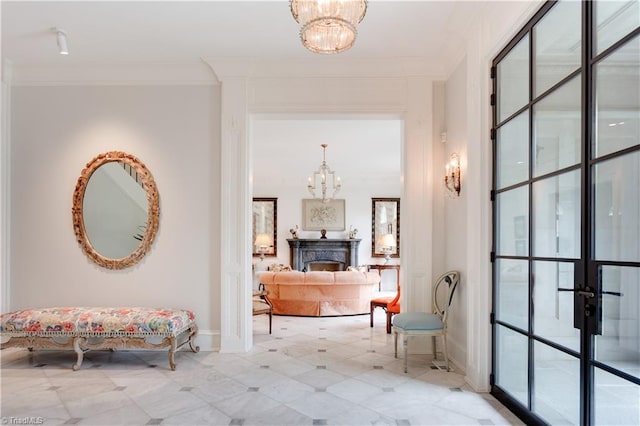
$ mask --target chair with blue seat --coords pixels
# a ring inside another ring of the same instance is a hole
[[[395,353],[397,359],[398,334],[402,334],[403,338],[404,360],[404,372],[407,373],[407,365],[408,339],[412,336],[431,336],[433,340],[433,352],[434,360],[437,360],[436,351],[436,337],[441,336],[442,342],[443,354],[447,371],[451,371],[450,370],[446,339],[448,314],[455,290],[459,282],[460,274],[456,271],[449,271],[439,277],[436,282],[433,291],[433,313],[417,312],[400,313],[395,315],[392,320],[393,326]]]

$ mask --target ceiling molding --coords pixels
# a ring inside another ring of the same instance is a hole
[[[78,85],[214,85],[220,84],[208,65],[203,63],[189,64],[124,64],[72,64],[65,66],[41,65],[11,65],[11,86]]]
[[[444,65],[425,58],[411,57],[361,58],[345,61],[330,57],[315,57],[302,59],[286,58],[278,59],[256,58],[208,57],[201,58],[209,64],[220,81],[232,77],[262,78],[267,77],[392,77],[428,76],[434,79],[440,79],[446,76]]]

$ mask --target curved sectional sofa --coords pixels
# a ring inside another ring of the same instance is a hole
[[[273,304],[273,314],[303,316],[332,316],[366,314],[370,313],[370,302],[381,277],[375,272],[341,271],[332,272],[324,271],[301,272],[296,270],[287,272],[262,272],[259,277],[260,283],[264,284],[268,299]]]

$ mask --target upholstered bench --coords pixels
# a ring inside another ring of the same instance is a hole
[[[169,348],[169,363],[171,370],[175,370],[174,353],[187,342],[193,352],[199,352],[199,347],[194,345],[194,339],[197,333],[197,328],[192,311],[160,308],[132,307],[106,308],[102,307],[54,307],[52,308],[24,309],[0,315],[0,334],[2,347],[18,347],[32,349],[73,349],[77,354],[77,362],[72,366],[73,370],[78,370],[82,364],[84,352],[91,349],[156,349]],[[151,340],[160,341],[154,344]]]

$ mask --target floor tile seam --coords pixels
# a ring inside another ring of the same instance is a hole
[[[276,384],[285,383],[289,381],[290,380],[295,380],[290,377],[284,376],[273,381],[269,381],[264,384],[268,385],[272,385]],[[255,383],[245,383],[238,381],[241,385],[248,387],[256,387],[261,388],[264,387],[260,385]]]
[[[62,408],[63,406],[65,410],[68,416],[69,417],[65,420],[69,420],[73,418],[74,418],[71,413],[71,411],[69,407],[65,401],[63,399],[61,402]],[[58,391],[59,390],[54,391],[57,393]],[[58,397],[60,399],[61,399],[59,395]]]
[[[212,404],[204,400],[197,395],[192,393],[193,392],[188,392],[198,399],[202,403],[196,407],[187,407],[179,409],[171,413],[168,417],[171,417],[184,414],[197,408],[207,406]],[[154,416],[142,406],[134,399],[132,399],[135,406],[144,412],[151,419],[158,418]]]
[[[349,407],[345,408],[339,412],[336,416],[344,414],[345,412],[349,412],[351,408],[350,407],[355,404],[354,403],[339,396],[334,394],[330,394],[332,396],[339,399]],[[281,403],[286,406],[290,409],[292,409],[298,412],[300,412],[287,404],[293,403],[307,397],[303,396],[301,396],[301,397],[291,401]],[[305,414],[301,413],[303,416],[314,419],[313,418]]]
[[[244,393],[240,393],[224,399],[214,402],[216,403],[207,403],[212,407],[219,411],[225,415],[233,419],[238,417],[231,414],[226,411],[221,407],[214,404],[220,404],[224,402],[237,397]],[[257,392],[261,396],[270,400],[274,402],[278,405],[281,405],[285,403],[276,400],[265,394],[261,392]],[[260,413],[269,412],[274,408],[270,408],[266,409],[260,411]]]
[[[267,364],[280,364],[290,362],[292,358],[293,359],[299,360],[300,358],[298,357],[294,357],[286,354],[282,354],[282,359],[275,360],[271,361],[259,360],[261,361],[250,360],[248,360],[259,367],[263,365],[267,362]]]
[[[442,410],[469,418],[478,421],[481,418],[474,417],[468,413],[456,410],[457,409],[446,407],[441,406],[443,405],[437,404],[439,405],[431,404],[438,408]],[[489,408],[499,414],[498,410],[491,406]],[[441,398],[438,402],[442,402],[440,401],[450,395],[446,395]]]

